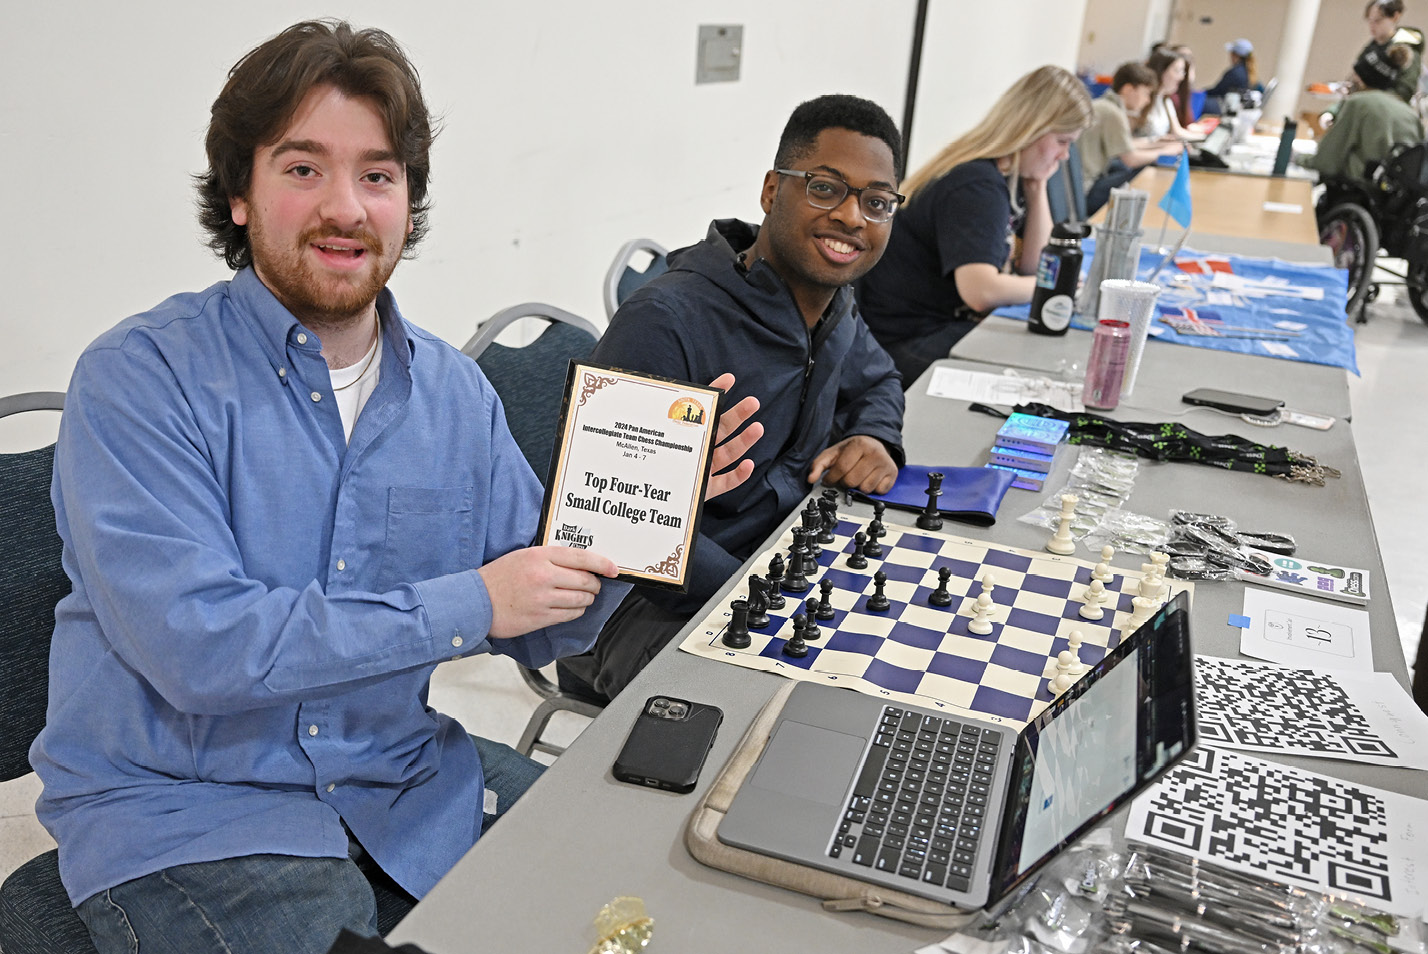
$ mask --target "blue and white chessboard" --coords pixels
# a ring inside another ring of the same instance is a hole
[[[734,650],[721,643],[733,600],[748,597],[747,579],[680,644],[685,652],[798,679],[817,680],[916,705],[1016,724],[1027,722],[1053,700],[1048,685],[1073,629],[1082,632],[1081,661],[1092,665],[1120,643],[1142,573],[1114,568],[1101,621],[1084,620],[1078,613],[1096,563],[889,524],[881,543],[885,553],[861,571],[845,567],[855,533],[866,526],[840,516],[834,543],[824,545],[809,590],[797,596],[785,593],[786,607],[769,611],[770,625],[751,632],[751,646]],[[792,630],[792,616],[819,594],[818,582],[826,577],[833,582],[834,620],[817,622],[822,632],[802,659],[781,653]],[[967,631],[974,603],[988,574],[994,579],[992,633],[981,637]],[[878,569],[887,574],[888,611],[876,614],[865,607]],[[951,567],[952,606],[941,608],[928,603],[943,565]],[[775,552],[787,554],[793,535],[786,533],[775,547],[760,555],[754,566],[763,574]],[[1192,584],[1169,580],[1173,594],[1193,590]]]

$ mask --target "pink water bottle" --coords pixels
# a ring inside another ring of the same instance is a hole
[[[1103,319],[1098,322],[1093,334],[1093,341],[1087,365],[1083,396],[1083,403],[1088,409],[1110,410],[1116,408],[1120,397],[1131,337],[1130,325],[1126,321]]]

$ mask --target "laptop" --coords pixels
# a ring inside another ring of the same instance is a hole
[[[1224,156],[1232,144],[1236,122],[1225,117],[1191,153],[1189,162],[1192,167],[1227,169],[1229,165]]]
[[[992,718],[962,718],[812,681],[794,687],[759,761],[738,791],[716,834],[723,843],[966,908],[979,908],[999,901],[1113,810],[1147,787],[1189,752],[1197,738],[1187,595],[1180,594],[1094,666],[1019,734]]]

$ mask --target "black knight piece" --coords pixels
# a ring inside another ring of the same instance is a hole
[[[748,648],[751,643],[751,639],[748,628],[749,603],[741,599],[735,599],[731,604],[731,619],[721,639],[722,643],[726,646],[733,649],[741,649]]]
[[[820,545],[828,545],[835,541],[834,530],[837,524],[836,500],[829,500],[821,497],[818,501],[822,522],[822,528],[817,538]]]
[[[938,498],[942,495],[941,486],[944,476],[941,472],[929,472],[928,477],[929,484],[927,490],[928,502],[917,518],[916,524],[918,528],[931,531],[936,531],[942,528],[943,522],[938,505]]]
[[[770,619],[767,613],[769,585],[765,579],[757,574],[752,574],[749,579],[749,612],[748,625],[750,629],[763,629],[769,625]]]

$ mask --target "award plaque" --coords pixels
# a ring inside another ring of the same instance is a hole
[[[573,361],[568,376],[561,419],[536,543],[589,549],[616,562],[621,580],[683,591],[699,523],[715,440],[721,392],[713,388]]]

